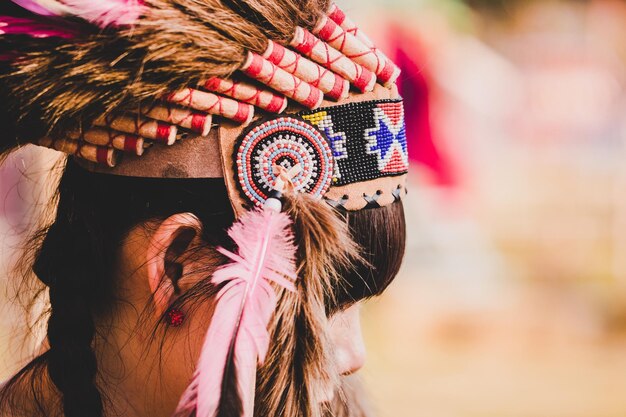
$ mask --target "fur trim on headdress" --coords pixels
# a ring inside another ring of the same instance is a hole
[[[313,26],[326,6],[326,1],[309,0],[296,2],[289,0],[267,1],[240,0],[146,0],[142,16],[131,26],[103,30],[83,20],[72,18],[66,23],[78,33],[71,39],[55,37],[36,38],[24,36],[4,36],[0,56],[20,57],[2,62],[0,68],[2,87],[0,97],[7,117],[15,131],[4,140],[25,142],[37,135],[62,132],[78,126],[88,125],[96,119],[115,110],[134,108],[141,102],[157,100],[167,93],[216,77],[227,77],[242,66],[249,50],[261,54],[266,49],[268,37],[285,40],[292,36],[297,25]]]

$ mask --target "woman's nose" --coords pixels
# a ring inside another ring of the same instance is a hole
[[[362,335],[360,319],[360,307],[358,304],[334,315],[331,320],[331,336],[334,342],[336,363],[339,371],[342,375],[349,375],[361,369],[365,363],[366,357],[366,352]]]

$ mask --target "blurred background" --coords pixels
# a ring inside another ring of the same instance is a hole
[[[362,374],[381,417],[620,417],[626,416],[626,116],[625,68],[626,60],[626,0],[565,1],[539,0],[344,0],[338,2],[403,69],[401,88],[406,100],[412,168],[410,191],[405,203],[409,225],[408,255],[400,276],[384,296],[369,303],[364,311],[369,357]],[[0,264],[5,264],[22,241],[26,223],[43,192],[34,175],[23,175],[23,169],[54,158],[48,152],[13,156],[0,172]],[[4,298],[11,288],[0,291],[0,380],[14,371],[24,348],[20,348],[21,315],[12,311]],[[1,272],[0,288],[7,275]]]

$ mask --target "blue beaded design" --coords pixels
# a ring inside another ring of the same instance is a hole
[[[408,171],[408,153],[403,103],[401,99],[351,103],[304,112],[299,115],[325,133],[331,144],[336,162],[333,185],[338,186],[367,181],[382,177],[405,175]]]

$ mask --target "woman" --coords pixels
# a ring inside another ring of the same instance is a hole
[[[336,6],[316,1],[209,1],[193,0],[109,2],[106,6],[77,1],[19,1],[3,10],[3,103],[11,103],[2,114],[11,130],[2,147],[5,152],[27,141],[70,153],[58,189],[56,219],[33,240],[32,271],[49,290],[50,302],[47,337],[38,356],[7,383],[0,393],[0,414],[8,416],[282,416],[367,415],[349,377],[365,360],[358,319],[360,302],[381,293],[395,277],[403,256],[405,232],[402,202],[407,166],[402,104],[393,83],[398,71]]]

